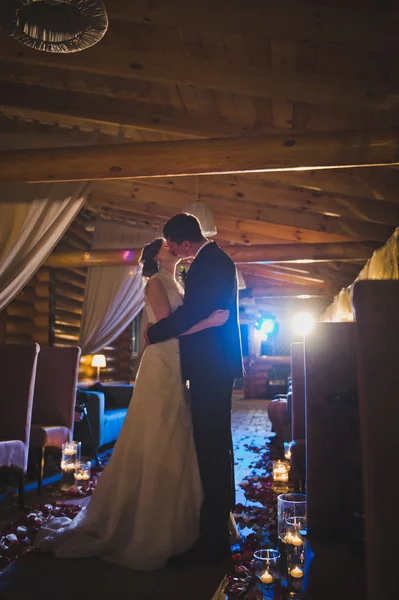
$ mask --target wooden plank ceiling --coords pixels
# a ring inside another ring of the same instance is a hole
[[[289,133],[335,132],[349,130],[395,130],[399,125],[398,9],[367,8],[370,4],[353,0],[271,0],[191,0],[104,0],[111,22],[103,41],[88,50],[68,55],[52,55],[26,48],[0,31],[0,149],[15,149],[221,138]],[[212,207],[218,230],[217,240],[223,243],[243,244],[385,242],[399,224],[398,170],[391,167],[376,168],[193,177],[183,177],[95,182],[88,203],[90,211],[159,232],[164,220],[198,197]],[[331,295],[353,280],[366,260],[351,260],[304,264],[242,264],[246,285],[272,295],[299,294],[304,290]]]

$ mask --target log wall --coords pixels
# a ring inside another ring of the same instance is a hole
[[[37,300],[36,288],[38,284],[37,278],[35,275],[14,299],[3,311],[3,343],[28,343],[34,341],[34,330],[35,304]]]

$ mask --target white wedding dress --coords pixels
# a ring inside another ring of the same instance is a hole
[[[109,462],[98,481],[97,488],[88,504],[72,522],[63,518],[55,518],[39,532],[37,546],[47,550],[54,550],[57,557],[66,558],[97,556],[106,561],[133,569],[150,570],[164,567],[169,557],[189,549],[199,537],[199,521],[203,494],[193,436],[190,412],[185,398],[181,375],[178,339],[173,339],[147,347],[143,355],[136,381],[134,392],[124,424]],[[169,273],[162,270],[155,275],[163,284],[173,312],[182,302],[183,290]],[[150,322],[157,321],[147,300],[145,308]]]

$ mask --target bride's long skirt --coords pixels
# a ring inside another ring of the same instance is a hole
[[[199,522],[202,499],[202,488],[195,449],[189,408],[185,400],[181,376],[178,340],[169,341],[148,347],[143,356],[129,409],[110,461],[99,479],[97,487],[86,510],[82,511],[67,528],[55,529],[60,525],[55,518],[41,533],[39,547],[53,549],[59,558],[97,556],[107,561],[134,569],[149,570],[162,568],[170,556],[188,550],[199,536]]]

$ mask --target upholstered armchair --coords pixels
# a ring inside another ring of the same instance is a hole
[[[40,348],[38,344],[5,344],[0,346],[0,377],[1,383],[0,406],[0,468],[19,472],[19,502],[22,509],[24,505],[24,477],[27,467],[33,398],[36,372],[37,360]]]
[[[61,448],[63,444],[72,440],[78,373],[81,349],[77,347],[43,347],[40,353],[37,368],[32,417],[31,440],[30,444],[32,448],[40,451],[40,460],[38,486],[38,493],[41,494],[46,448]]]

